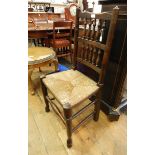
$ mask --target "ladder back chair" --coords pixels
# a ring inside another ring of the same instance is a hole
[[[92,118],[97,122],[99,118],[100,106],[100,91],[103,86],[103,82],[106,69],[109,57],[115,30],[119,10],[116,6],[111,13],[104,12],[99,14],[94,14],[92,18],[92,13],[86,12],[81,12],[79,8],[77,8],[75,32],[74,49],[73,69],[44,76],[41,77],[41,82],[44,99],[46,106],[45,108],[46,112],[50,112],[49,106],[49,102],[52,107],[54,111],[58,114],[65,124],[67,129],[67,146],[70,147],[72,146],[72,133],[88,120]],[[94,70],[99,74],[99,79],[97,83],[76,69],[78,69],[78,63],[81,63]],[[92,107],[94,104],[93,112],[88,115],[76,126],[72,128],[72,122],[75,118],[88,110],[88,108]],[[104,20],[110,20],[110,24],[107,36],[106,42],[104,45],[101,40],[100,42],[104,27]],[[73,113],[73,108],[78,107],[86,100],[91,102],[81,108],[77,113]],[[63,113],[59,110],[58,105],[60,106],[63,108]],[[53,100],[57,100],[59,104],[56,105]],[[52,94],[53,98],[49,96],[49,92]]]
[[[63,57],[70,56],[71,62],[72,60],[72,51],[71,47],[72,43],[72,26],[73,22],[71,21],[54,21],[53,24],[53,38],[51,39],[47,39],[49,40],[45,42],[47,42],[47,46],[49,46],[53,47],[53,48],[56,52],[57,53],[57,57]]]

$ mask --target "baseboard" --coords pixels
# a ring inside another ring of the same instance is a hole
[[[110,121],[118,121],[120,114],[119,112],[113,109],[114,108],[105,102],[106,101],[101,100],[101,109],[107,116]]]

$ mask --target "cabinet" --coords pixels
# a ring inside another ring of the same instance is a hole
[[[120,119],[119,118],[120,114],[119,110],[124,106],[126,106],[127,96],[126,97],[127,87],[127,58],[127,12],[126,10],[127,6],[125,2],[117,3],[111,1],[113,0],[107,1],[109,0],[101,0],[100,2],[99,0],[99,5],[102,5],[102,12],[106,11],[107,12],[111,12],[113,8],[117,5],[120,9],[119,15],[118,19],[114,38],[110,55],[109,63],[107,69],[104,81],[104,86],[102,90],[101,108],[103,112],[105,112],[111,121]],[[80,70],[85,74],[90,77],[94,80],[97,81],[98,77],[97,73],[96,73],[89,69],[83,66],[79,66]],[[105,29],[103,34],[102,41],[104,42],[107,33],[108,21],[107,21],[105,25]]]
[[[113,42],[110,58],[105,78],[102,98],[102,102],[101,107],[104,112],[109,116],[110,120],[118,120],[120,114],[119,113],[119,109],[126,105],[127,97],[126,93],[127,91],[127,7],[126,0],[120,0],[116,1],[110,0],[100,0],[98,5],[102,5],[102,11],[110,11],[117,5],[120,9],[119,18],[118,18],[116,30],[115,35]],[[103,39],[104,41],[104,36]]]

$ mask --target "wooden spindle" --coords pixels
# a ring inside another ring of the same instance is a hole
[[[83,43],[80,44],[82,44],[81,47],[81,59],[83,59],[84,47]]]
[[[81,49],[82,49],[80,45],[78,48],[78,51],[77,55],[80,59],[81,57]]]
[[[96,19],[93,19],[92,23],[93,21],[93,28],[91,38],[91,40],[95,40],[95,32],[96,34],[95,30],[96,24]]]
[[[89,24],[89,26],[87,38],[90,39],[91,37],[91,27],[93,23],[93,22],[90,18],[89,22],[88,26]]]
[[[95,39],[97,41],[99,41],[101,33],[102,30],[101,30],[103,22],[100,18],[98,21],[98,27],[97,25],[98,28]]]
[[[88,60],[89,49],[89,45],[87,43],[85,50],[85,60]]]
[[[96,52],[97,52],[95,47],[94,46],[92,59],[92,64],[96,64]]]
[[[85,54],[86,50],[85,45],[83,42],[83,47],[82,52],[83,50],[82,55],[82,60],[86,59],[85,58]]]
[[[99,49],[97,53],[96,66],[100,66],[101,56],[101,49]]]
[[[83,38],[86,38],[86,31],[87,19],[85,17],[84,22],[84,33]]]
[[[88,60],[91,64],[92,62],[92,51],[93,49],[91,45],[89,45],[89,51]]]

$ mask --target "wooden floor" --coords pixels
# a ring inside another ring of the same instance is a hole
[[[29,91],[28,95],[28,99],[29,103],[28,102],[29,129],[28,127],[29,142],[28,146],[29,150],[29,155],[127,155],[127,117],[123,113],[120,117],[119,121],[115,122],[109,122],[106,116],[102,111],[100,114],[100,118],[98,122],[91,120],[85,125],[78,129],[72,136],[73,140],[73,146],[70,150],[66,146],[66,131],[64,125],[58,117],[52,110],[48,114],[44,110],[44,103],[42,102],[41,91],[39,91],[36,95],[32,96]]]

